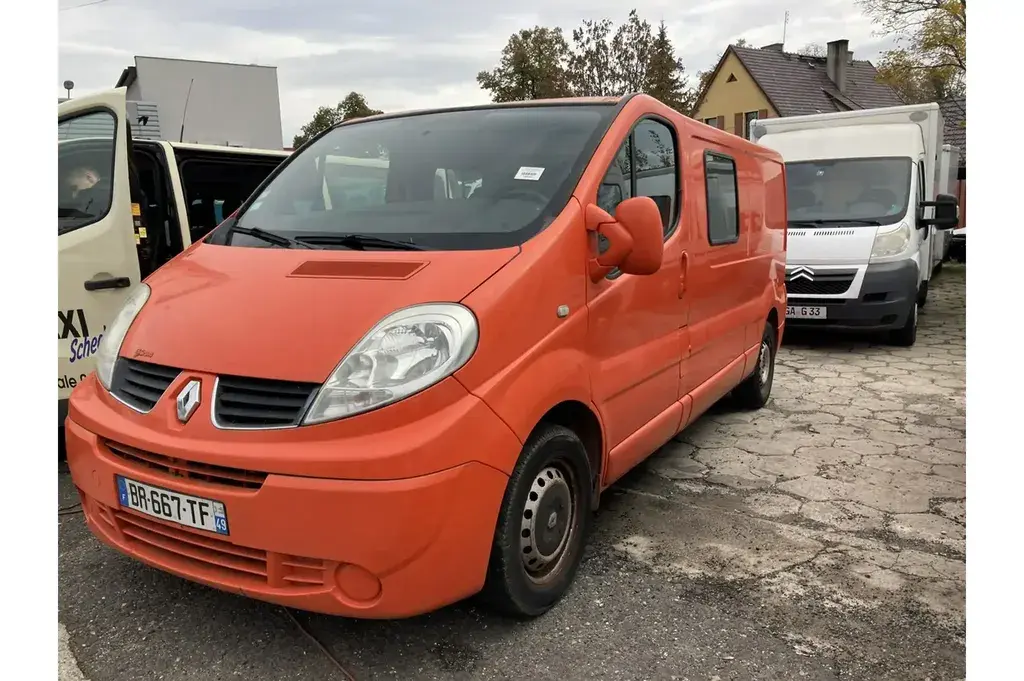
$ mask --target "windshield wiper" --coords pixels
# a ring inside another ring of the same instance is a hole
[[[364,250],[368,247],[373,248],[415,251],[425,250],[411,241],[394,240],[363,234],[347,234],[345,235],[315,235],[299,237],[302,241],[317,244],[346,247],[355,250]]]
[[[236,224],[230,228],[229,233],[235,232],[251,236],[260,240],[287,248],[295,248],[320,249],[320,247],[300,240],[294,239],[278,234],[254,227],[241,227]]]
[[[882,223],[876,220],[864,219],[856,219],[836,218],[833,219],[797,220],[792,220],[788,221],[788,225],[805,226],[819,226],[829,224],[845,224],[871,226],[880,226]]]

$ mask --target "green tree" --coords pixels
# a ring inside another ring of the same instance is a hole
[[[965,82],[957,69],[951,66],[931,67],[924,67],[918,59],[906,50],[898,48],[883,53],[878,68],[878,80],[889,85],[900,97],[907,104],[934,102],[965,95]]]
[[[317,109],[309,123],[304,125],[293,139],[293,148],[297,148],[321,132],[328,129],[341,122],[358,118],[381,114],[382,111],[370,108],[363,94],[352,91],[334,107],[321,106]]]
[[[653,38],[651,25],[640,17],[634,8],[629,13],[627,20],[612,31],[613,23],[610,19],[586,20],[571,34],[573,39],[568,58],[568,77],[574,96],[620,96],[628,93],[645,91]]]
[[[645,20],[640,19],[635,8],[629,14],[626,21],[618,27],[612,40],[611,51],[614,56],[613,67],[616,78],[619,94],[645,91],[648,79],[647,74],[654,40],[651,24]]]
[[[896,37],[897,47],[881,55],[879,70],[879,80],[890,85],[909,103],[935,100],[963,94],[965,90],[966,62],[966,0],[858,0],[861,6],[883,34]]]
[[[572,31],[572,47],[568,49],[567,62],[567,79],[574,95],[583,97],[592,96],[612,96],[620,94],[617,79],[616,66],[613,62],[611,45],[609,39],[611,35],[612,21],[606,18],[598,21],[584,20],[581,26]]]
[[[482,89],[489,91],[493,101],[502,102],[564,97],[570,94],[566,70],[569,50],[561,29],[537,26],[531,29],[524,29],[511,36],[503,51],[498,65],[491,71],[478,72],[477,81]]]
[[[827,55],[827,51],[825,47],[818,43],[808,43],[796,51],[796,54],[811,57],[824,57]]]
[[[674,48],[668,36],[666,24],[663,20],[659,25],[657,33],[652,42],[646,74],[646,81],[643,91],[663,102],[674,109],[683,113],[689,113],[693,106],[694,91],[687,87],[688,80],[682,61],[675,56]]]

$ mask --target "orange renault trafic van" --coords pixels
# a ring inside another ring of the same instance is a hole
[[[389,618],[419,614],[481,592],[488,603],[510,614],[536,616],[556,603],[573,580],[600,493],[731,391],[741,406],[757,409],[768,400],[785,312],[786,198],[783,166],[777,153],[682,116],[652,98],[640,95],[613,99],[558,100],[379,116],[340,125],[315,138],[281,165],[232,218],[137,287],[103,337],[96,372],[74,389],[66,425],[68,460],[90,529],[105,543],[152,566],[214,587],[289,606],[356,617]]]

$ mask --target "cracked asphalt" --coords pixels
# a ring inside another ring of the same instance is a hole
[[[86,530],[80,515],[59,515],[59,603],[62,679],[114,680],[325,679],[666,679],[712,681],[823,679],[950,681],[965,678],[965,269],[948,263],[935,282],[921,317],[917,346],[899,349],[865,339],[815,337],[789,331],[779,355],[772,402],[759,412],[735,412],[721,404],[619,483],[604,498],[576,585],[558,607],[534,622],[508,622],[465,602],[419,619],[395,622],[351,621],[295,612],[300,628],[282,609],[191,584],[148,568],[101,546]],[[62,507],[77,501],[66,469],[60,479]],[[331,655],[325,653],[302,629],[312,633]]]

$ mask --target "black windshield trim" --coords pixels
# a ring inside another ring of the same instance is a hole
[[[416,116],[482,110],[495,110],[520,108],[605,107],[612,109],[610,114],[595,130],[581,151],[578,163],[564,183],[552,197],[550,205],[561,206],[560,212],[564,210],[598,148],[605,139],[622,110],[636,94],[620,97],[618,102],[601,100],[531,101],[508,103],[496,103],[459,107],[401,112],[386,114],[343,122],[321,132],[298,148],[273,170],[236,211],[236,215],[241,218],[264,191],[287,167],[311,145],[337,128]],[[485,233],[471,235],[470,247],[450,250],[488,250],[522,245],[526,241],[540,233],[547,225],[539,219],[519,230],[508,232]],[[228,234],[230,229],[223,224],[212,232],[206,240],[208,244],[229,245]],[[422,235],[387,234],[387,238],[415,238]]]

